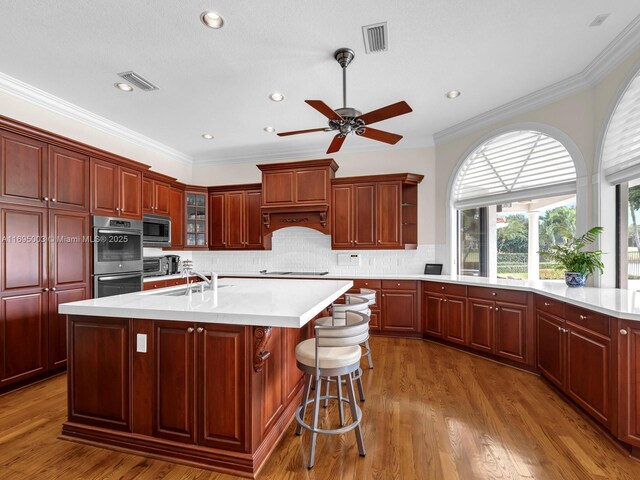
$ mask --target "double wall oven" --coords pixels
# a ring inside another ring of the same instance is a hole
[[[93,216],[93,277],[94,297],[97,298],[134,292],[142,290],[143,280],[143,226],[142,221],[98,216]]]

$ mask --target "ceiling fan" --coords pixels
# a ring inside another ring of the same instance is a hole
[[[346,92],[346,70],[356,54],[349,48],[340,48],[333,54],[336,61],[341,65],[343,74],[343,107],[333,110],[321,100],[305,100],[305,102],[328,118],[328,127],[277,133],[280,137],[322,131],[337,131],[326,153],[334,153],[339,151],[347,136],[351,133],[364,137],[390,144],[396,144],[403,136],[368,127],[371,124],[411,112],[411,108],[404,100],[364,114],[354,108],[347,107]]]

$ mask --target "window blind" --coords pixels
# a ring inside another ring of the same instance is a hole
[[[476,149],[461,167],[454,188],[454,206],[459,209],[476,207],[527,200],[551,196],[576,193],[576,173],[573,160],[564,146],[558,141],[542,133],[534,131],[516,131],[494,137]]]
[[[640,177],[640,73],[634,77],[617,106],[611,118],[605,139],[603,151],[603,168],[606,179],[612,183],[620,183]]]

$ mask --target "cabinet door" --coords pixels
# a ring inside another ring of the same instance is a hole
[[[209,245],[210,249],[223,249],[226,247],[225,218],[225,193],[213,193],[209,195]]]
[[[294,203],[294,181],[295,183],[294,171],[285,171],[283,172],[263,172],[262,177],[263,191],[263,201],[264,205],[278,205]]]
[[[515,361],[527,363],[528,358],[526,333],[527,313],[527,309],[523,306],[513,305],[500,302],[496,302],[495,307],[496,347],[496,354]]]
[[[49,243],[49,284],[54,289],[66,288],[88,284],[90,279],[90,243],[84,239],[90,234],[90,219],[88,213],[52,210],[49,214],[49,234],[56,240]]]
[[[170,188],[169,184],[162,182],[154,181],[154,213],[158,215],[169,215],[170,203]]]
[[[569,329],[562,334],[566,337],[566,393],[581,406],[606,426],[611,426],[612,408],[612,391],[610,378],[611,368],[611,343],[610,339],[574,325],[568,324]]]
[[[381,330],[384,332],[419,332],[419,326],[416,317],[416,308],[417,304],[415,291],[401,291],[383,290],[382,295],[382,319]]]
[[[29,205],[44,206],[48,203],[44,197],[48,197],[47,172],[47,144],[8,132],[0,131],[0,199],[4,202],[20,203]]]
[[[0,347],[2,351],[0,358],[0,387],[35,375],[44,372],[47,368],[46,339],[46,293],[40,292],[33,292],[1,297],[0,302]]]
[[[142,209],[143,213],[150,214],[154,214],[154,183],[152,179],[147,178],[143,176],[142,181]]]
[[[495,324],[494,309],[494,302],[475,299],[469,299],[469,346],[476,349],[488,352],[493,352],[495,347],[495,333],[494,328]]]
[[[262,228],[261,205],[261,190],[253,190],[245,192],[245,205],[246,245],[248,248],[259,249],[263,249]]]
[[[142,199],[141,195],[142,185],[142,172],[124,167],[119,168],[119,189],[120,193],[119,208],[119,215],[126,218],[137,219],[142,219]]]
[[[91,158],[91,211],[93,214],[107,216],[118,216],[119,200],[119,189],[120,185],[119,176],[119,167],[113,163]]]
[[[381,314],[380,310],[371,310],[369,328],[374,331],[379,331],[381,326],[380,323]]]
[[[245,395],[247,379],[245,327],[207,324],[199,324],[196,336],[197,340],[197,403],[198,445],[238,451],[246,451],[248,400]]]
[[[376,247],[376,185],[372,183],[370,184],[355,184],[353,188],[354,202],[354,244],[358,247]]]
[[[90,175],[90,160],[88,156],[55,146],[49,146],[49,207],[71,210],[89,211]]]
[[[618,437],[623,441],[640,448],[640,327],[634,321],[619,321],[619,331],[613,334],[617,336],[619,348],[618,375],[619,389],[619,432]]]
[[[331,234],[332,248],[352,248],[354,244],[354,237],[353,233],[354,223],[353,212],[354,214],[353,195],[353,185],[336,185],[332,187],[332,227]]]
[[[51,369],[64,366],[67,362],[67,315],[57,313],[60,304],[74,302],[84,300],[88,298],[87,292],[88,290],[85,286],[63,290],[58,290],[49,294],[48,334],[48,368]]]
[[[423,298],[424,332],[431,336],[442,337],[443,333],[442,316],[443,297],[441,295],[433,294],[425,292]]]
[[[401,198],[402,193],[401,188],[401,182],[381,182],[376,185],[376,210],[377,240],[377,246],[383,248],[397,248],[401,247]]]
[[[226,248],[239,249],[245,247],[244,222],[244,192],[238,191],[236,192],[229,192],[225,193],[225,204]]]
[[[295,201],[298,203],[321,203],[325,204],[329,202],[330,188],[330,181],[328,177],[328,169],[324,168],[300,168],[295,170]]]
[[[194,379],[195,375],[194,364],[194,358],[195,330],[193,325],[185,322],[155,321],[154,326],[154,352],[155,356],[154,377],[154,402],[153,436],[186,443],[194,443]]]
[[[171,232],[171,244],[172,248],[182,248],[184,245],[185,225],[184,221],[185,209],[185,199],[183,190],[175,188],[171,188],[170,193],[170,202]]]
[[[443,300],[442,317],[444,338],[449,341],[462,344],[466,344],[467,340],[467,331],[466,320],[467,302],[466,298],[448,295],[444,295]]]
[[[2,292],[6,292],[30,289],[40,291],[47,285],[47,242],[43,241],[47,233],[47,224],[46,209],[31,207],[16,206],[0,208],[0,232],[4,238],[0,245],[0,284]]]
[[[563,343],[564,335],[562,331],[564,327],[564,321],[550,315],[542,313],[538,310],[537,317],[537,357],[538,367],[545,377],[559,388],[563,388],[564,384],[564,362]]]

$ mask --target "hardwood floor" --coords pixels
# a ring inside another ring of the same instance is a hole
[[[376,370],[364,370],[364,380],[367,399],[363,405],[366,458],[359,458],[353,432],[340,436],[319,435],[315,468],[309,472],[306,467],[310,435],[295,437],[293,423],[259,475],[258,479],[526,479],[640,479],[640,463],[631,459],[554,392],[538,377],[436,344],[414,339],[376,338],[371,340]],[[66,413],[66,377],[62,375],[39,384],[0,397],[0,476],[3,480],[76,479],[96,480],[121,479],[221,480],[235,477],[152,459],[56,440]],[[328,420],[338,418],[334,407],[321,411],[325,427]]]

